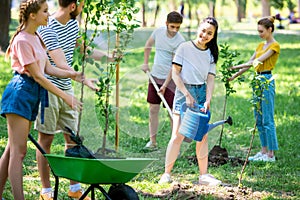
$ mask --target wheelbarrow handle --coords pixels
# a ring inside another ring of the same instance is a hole
[[[158,86],[152,76],[149,71],[146,71],[146,73],[148,76],[151,82],[155,88],[159,96],[167,109],[170,117],[171,117],[172,120],[173,118],[173,114],[170,107],[169,106],[166,100],[163,95],[163,94],[160,93],[159,90]]]
[[[28,137],[31,141],[32,143],[33,141],[33,143],[44,156],[46,153],[45,151],[38,143],[32,136],[29,132]]]

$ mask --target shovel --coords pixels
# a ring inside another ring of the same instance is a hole
[[[166,100],[163,95],[163,93],[162,95],[159,91],[159,88],[152,76],[149,71],[146,71],[146,73],[148,76],[151,82],[155,88],[164,105],[167,109],[170,117],[172,118],[170,119],[173,119],[173,115],[171,110]]]

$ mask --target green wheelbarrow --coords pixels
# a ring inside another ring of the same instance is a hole
[[[139,198],[137,194],[133,188],[125,184],[132,179],[156,159],[150,158],[141,158],[107,159],[94,159],[70,157],[62,155],[46,154],[46,153],[32,136],[30,133],[29,138],[43,155],[44,155],[48,162],[55,180],[54,200],[57,200],[59,183],[59,177],[68,179],[90,185],[88,188],[80,198],[82,200],[91,192],[91,199],[95,200],[95,189],[99,189],[106,198],[108,200],[115,200],[119,199],[130,200],[138,200]],[[101,184],[112,184],[107,193],[101,185]]]

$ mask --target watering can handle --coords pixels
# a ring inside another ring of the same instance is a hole
[[[186,110],[188,106],[187,107],[186,102],[185,102],[183,103],[182,104],[180,110],[180,115],[182,119],[183,117],[184,112],[186,112]],[[205,113],[199,110],[202,108],[204,107],[196,103],[194,103],[194,107],[196,108],[189,108],[192,110],[196,112],[200,112]],[[210,114],[209,110],[208,109],[205,114],[211,115]]]
[[[201,108],[204,108],[204,106],[202,106],[196,103],[194,103],[194,108],[191,107],[191,109],[198,112]],[[182,103],[181,107],[180,112],[185,112],[188,106],[187,107],[186,102]]]

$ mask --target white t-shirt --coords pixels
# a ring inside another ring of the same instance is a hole
[[[154,40],[155,42],[155,46],[156,50],[154,58],[154,65],[153,63],[151,74],[155,77],[161,79],[166,79],[167,76],[172,66],[172,62],[173,56],[177,48],[181,43],[185,41],[184,37],[178,32],[173,38],[169,38],[167,35],[167,27],[165,26],[166,27],[161,27],[157,29],[153,32],[151,36]]]
[[[176,53],[173,60],[173,63],[178,65],[182,67],[182,71],[181,71],[180,75],[184,83],[189,84],[193,84],[197,85],[201,84],[206,83],[207,78],[208,74],[212,74],[215,75],[216,73],[216,64],[214,63],[214,59],[211,53],[210,49],[202,50],[197,47],[192,41],[188,41],[181,44],[176,51]]]

